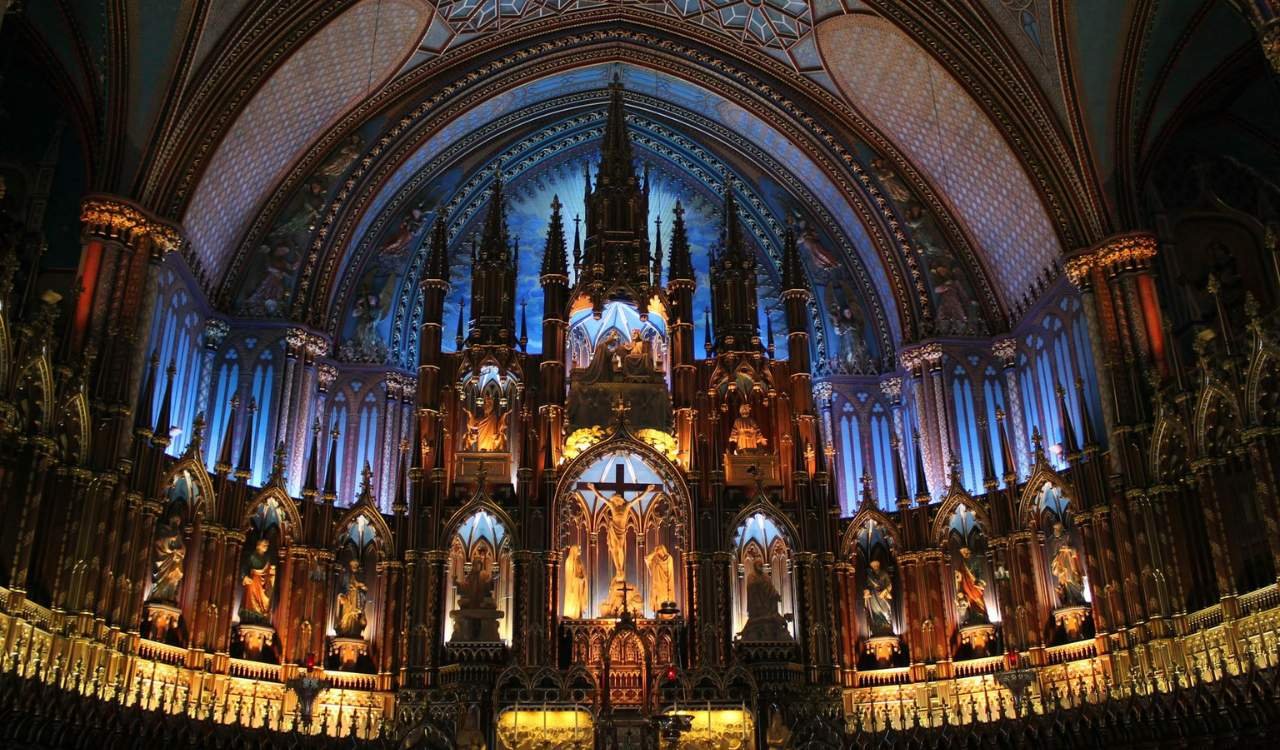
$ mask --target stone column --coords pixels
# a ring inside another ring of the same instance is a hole
[[[227,321],[217,318],[210,318],[205,321],[201,344],[202,348],[201,364],[197,388],[197,398],[196,413],[209,415],[209,402],[218,352],[230,331]],[[220,436],[214,436],[210,442],[216,451]]]
[[[1012,338],[1005,338],[993,342],[992,353],[1001,365],[1004,376],[1005,388],[1005,412],[1009,420],[1011,447],[1018,465],[1014,467],[1004,467],[1004,473],[1015,472],[1020,477],[1029,477],[1031,470],[1029,454],[1025,449],[1028,432],[1018,377],[1016,340]]]

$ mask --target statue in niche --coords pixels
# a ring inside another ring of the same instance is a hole
[[[459,577],[454,580],[457,608],[451,613],[454,623],[454,631],[450,641],[463,642],[494,642],[500,640],[499,622],[504,614],[497,609],[494,593],[495,579],[490,550],[487,546],[480,545],[472,553],[470,562],[459,567]]]
[[[891,575],[884,570],[880,560],[872,559],[867,571],[863,597],[864,604],[867,614],[869,630],[872,636],[884,636],[893,634],[892,618],[893,614],[892,596],[893,586]]]
[[[981,559],[973,556],[971,549],[967,546],[961,546],[954,561],[955,601],[960,625],[990,624],[985,600],[985,590],[988,584],[983,577]]]
[[[252,550],[246,555],[242,570],[243,595],[240,607],[240,619],[242,623],[251,624],[269,625],[271,617],[271,604],[275,579],[276,567],[270,557],[270,541],[264,538],[258,540]]]
[[[1056,590],[1060,606],[1075,606],[1084,604],[1084,577],[1080,559],[1061,521],[1054,521],[1051,538],[1049,543],[1051,552],[1050,571],[1056,582]]]
[[[654,613],[662,609],[664,604],[675,603],[674,561],[664,544],[659,543],[645,558],[645,562],[650,574],[651,583],[649,591],[649,607]]]
[[[655,493],[654,485],[647,485],[646,489],[629,502],[621,494],[616,492],[607,498],[597,490],[594,484],[588,484],[588,487],[607,508],[604,518],[607,534],[607,549],[613,568],[614,581],[620,581],[626,578],[626,533],[629,525],[633,524],[632,508]]]
[[[771,578],[764,570],[762,559],[753,556],[749,558],[746,582],[747,619],[740,636],[743,641],[756,642],[772,642],[793,640],[787,626],[787,619],[780,612],[781,597]]]
[[[653,350],[651,342],[641,336],[641,330],[633,329],[628,343],[619,348],[624,350],[621,359],[621,372],[627,378],[637,378],[648,380],[656,371],[654,363]]]
[[[352,305],[352,317],[355,322],[351,337],[343,343],[340,352],[343,359],[355,362],[383,363],[387,359],[388,349],[378,328],[390,310],[396,287],[396,275],[388,274],[379,291],[375,291],[376,283],[372,272],[365,280]]]
[[[474,451],[493,452],[504,451],[507,447],[507,427],[509,410],[498,410],[497,398],[491,395],[481,397],[483,401],[480,414],[476,415],[472,410],[466,410],[467,424],[467,441],[468,449]]]
[[[588,594],[586,570],[582,558],[580,546],[574,544],[567,548],[565,559],[565,586],[563,616],[567,618],[580,619],[584,617],[587,607]]]
[[[767,449],[767,441],[755,420],[751,417],[751,408],[749,404],[744,403],[739,406],[739,415],[735,420],[729,436],[729,441],[732,447],[732,451],[735,455],[761,453]]]
[[[177,601],[180,584],[184,576],[183,565],[186,551],[183,536],[181,515],[176,511],[171,513],[164,523],[157,529],[154,542],[154,558],[152,576],[152,589],[148,600],[154,602],[173,603]]]
[[[596,345],[589,364],[582,376],[582,383],[587,384],[616,381],[620,377],[622,368],[621,351],[621,338],[617,331],[611,329],[601,336]]]
[[[337,599],[336,631],[339,636],[357,638],[361,637],[367,623],[365,612],[367,597],[367,588],[362,580],[362,573],[359,560],[353,559],[348,562],[348,568],[343,577],[342,590]]]

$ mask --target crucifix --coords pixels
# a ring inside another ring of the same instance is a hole
[[[622,608],[623,616],[626,617],[629,613],[627,594],[632,588],[623,577],[620,582],[618,587],[622,595]]]
[[[620,462],[615,465],[615,481],[600,484],[579,482],[576,486],[579,491],[590,490],[607,509],[604,519],[606,525],[608,552],[614,568],[614,581],[625,578],[626,572],[626,531],[630,517],[630,509],[655,494],[657,490],[653,484],[640,484],[626,481],[624,464]],[[639,492],[630,502],[624,496],[624,492]],[[607,497],[599,488],[612,492]]]

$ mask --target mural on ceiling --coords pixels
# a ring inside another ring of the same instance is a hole
[[[824,2],[801,0],[661,0],[642,5],[632,4],[635,11],[673,17],[751,46],[802,71],[821,69],[821,62],[811,34],[814,24],[834,14],[866,8],[859,0],[831,0]],[[443,53],[466,40],[548,15],[600,8],[603,4],[596,0],[527,0],[523,2],[509,2],[465,0],[436,0],[439,9],[422,44],[417,60],[425,60]]]
[[[291,302],[295,283],[313,233],[320,223],[325,208],[335,187],[361,154],[365,143],[365,136],[358,132],[350,135],[315,170],[289,200],[250,258],[234,309],[241,315],[260,317],[285,317]]]
[[[964,336],[985,334],[987,330],[981,305],[963,265],[945,241],[934,216],[921,202],[887,160],[876,156],[869,161],[870,171],[902,217],[933,292],[933,334]]]

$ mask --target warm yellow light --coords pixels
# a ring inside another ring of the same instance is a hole
[[[593,716],[583,708],[519,708],[505,710],[499,715],[497,725],[497,750],[531,750],[535,748],[554,747],[569,750],[591,750],[594,742]]]

